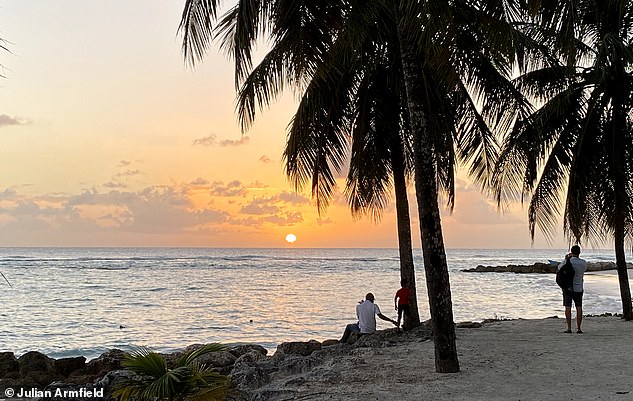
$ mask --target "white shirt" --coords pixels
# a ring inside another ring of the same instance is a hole
[[[376,320],[375,316],[381,313],[379,306],[368,300],[366,300],[356,306],[356,311],[359,322],[360,333],[370,334],[376,332]]]
[[[573,280],[572,291],[577,292],[583,292],[584,282],[584,274],[586,270],[586,261],[576,256],[571,256],[570,260],[575,273]],[[565,263],[564,259],[558,266],[559,271]]]

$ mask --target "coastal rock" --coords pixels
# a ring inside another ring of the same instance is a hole
[[[45,387],[44,391],[52,395],[52,397],[47,397],[41,400],[52,401],[86,401],[87,399],[108,400],[113,400],[112,395],[117,386],[122,383],[134,379],[139,380],[141,378],[129,370],[116,370],[107,373],[104,377],[92,382],[80,383],[70,383],[66,381],[60,382],[54,382]]]
[[[216,352],[212,352],[201,356],[196,359],[201,363],[207,365],[214,368],[225,368],[233,365],[237,358],[232,354],[228,351],[220,351]]]
[[[319,365],[322,360],[321,358],[318,358],[312,355],[308,356],[294,355],[288,355],[287,357],[281,358],[277,364],[278,371],[285,375],[294,375],[301,374],[307,372],[317,365]]]
[[[320,342],[313,340],[306,342],[287,342],[279,344],[276,351],[275,355],[290,355],[295,354],[305,356],[311,355],[314,351],[320,350],[322,346]]]
[[[256,344],[242,344],[237,346],[231,347],[228,351],[232,354],[237,358],[241,357],[243,355],[254,351],[263,355],[266,356],[268,352],[263,346]]]
[[[23,387],[37,387],[42,388],[55,381],[63,379],[63,376],[55,370],[54,365],[55,360],[43,354],[36,351],[30,351],[18,358],[18,362],[20,366],[19,371],[19,380],[13,384]]]
[[[259,362],[265,360],[266,356],[257,351],[254,350],[244,354],[235,360],[234,366],[245,365],[243,364],[249,365],[255,362]]]
[[[24,376],[26,373],[34,371],[49,371],[53,370],[54,363],[54,359],[50,358],[42,353],[35,351],[29,351],[17,359],[20,366],[20,376]]]
[[[522,274],[523,273],[555,273],[557,269],[557,265],[551,265],[547,263],[542,263],[538,262],[531,265],[518,265],[496,266],[490,266],[478,265],[477,267],[469,269],[463,269],[462,272],[491,272],[500,273],[509,272]],[[613,270],[617,268],[614,262],[587,262],[587,271],[598,271]],[[633,269],[633,264],[627,262],[627,268]]]
[[[233,365],[237,357],[228,350],[222,351],[212,352],[202,355],[197,358],[198,362],[214,368],[225,368]],[[168,359],[177,360],[182,355],[186,353],[195,351],[204,347],[204,344],[194,344],[185,348],[183,352],[177,352],[172,354]]]
[[[100,355],[98,358],[92,360],[87,363],[85,368],[86,374],[97,377],[101,377],[109,372],[122,369],[121,363],[125,357],[125,352],[118,349],[112,349]]]
[[[465,322],[461,322],[456,324],[456,328],[480,328],[484,325],[482,323],[478,322],[467,321]]]
[[[230,375],[234,384],[235,384],[238,391],[245,392],[249,392],[261,387],[270,381],[270,377],[269,370],[256,365],[245,365],[243,364],[233,369]]]
[[[86,358],[82,356],[78,357],[63,358],[54,360],[54,366],[55,370],[65,377],[70,376],[73,372],[84,369],[86,361]]]
[[[53,396],[49,397],[47,396],[39,400],[54,401],[85,401],[88,399],[99,399],[101,400],[106,399],[104,390],[100,387],[92,384],[80,384],[82,385],[64,383],[60,382],[55,382],[46,387],[44,391]]]
[[[501,272],[524,273],[556,273],[556,266],[550,265],[546,263],[536,263],[532,265],[518,265],[496,266],[489,266],[479,265],[473,269],[466,269],[461,271],[468,272]]]
[[[327,339],[329,340],[324,340],[322,343],[322,347],[327,347],[340,344],[339,340],[333,339]]]
[[[333,363],[344,355],[348,355],[351,360],[360,360],[369,347],[374,348],[383,348],[410,341],[427,341],[430,335],[430,327],[427,323],[408,331],[400,332],[394,329],[384,330],[371,334],[360,336],[354,344],[342,344],[335,340],[328,343],[327,348],[315,341],[305,342],[294,342],[280,344],[275,354],[260,361],[249,361],[245,358],[243,363],[236,363],[231,375],[233,382],[241,393],[242,400],[288,400],[298,398],[301,393],[297,389],[312,383],[322,385],[335,386],[342,381],[341,370],[346,367],[345,363]]]
[[[0,352],[0,378],[8,377],[12,377],[16,378],[19,377],[19,372],[20,366],[16,357],[13,352]]]
[[[115,370],[108,373],[100,379],[94,382],[94,389],[103,389],[104,397],[105,399],[109,399],[118,385],[128,381],[140,379],[140,377],[134,373],[128,370]]]
[[[371,352],[368,347],[377,348],[388,347],[404,341],[427,341],[431,329],[427,323],[421,326],[404,332],[393,329],[383,330],[373,334],[361,336],[355,344],[341,344],[335,340],[328,342],[325,348],[321,342],[313,340],[306,342],[289,342],[280,344],[274,356],[268,356],[265,348],[255,344],[242,345],[202,356],[210,358],[200,361],[214,367],[224,374],[228,373],[239,393],[234,400],[266,400],[270,397],[291,397],[298,394],[296,389],[310,383],[319,383],[334,386],[342,380],[341,371],[343,365],[332,363],[342,355],[348,355],[355,361],[359,361],[366,352]],[[26,354],[17,360],[19,367],[18,371],[28,376],[26,381],[19,378],[15,380],[5,379],[0,380],[0,388],[15,387],[46,389],[54,394],[59,390],[69,395],[52,399],[78,401],[82,395],[81,390],[103,395],[103,400],[112,400],[112,393],[119,384],[129,380],[140,378],[132,372],[120,368],[125,353],[120,350],[111,350],[86,364],[83,357],[54,360],[36,352]],[[5,365],[15,367],[15,357],[10,353],[4,353],[0,359],[0,363],[5,360]],[[181,352],[166,355],[180,357]],[[195,345],[188,349],[198,348],[203,345]]]

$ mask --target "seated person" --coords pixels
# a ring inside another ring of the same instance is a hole
[[[342,343],[346,343],[352,332],[364,334],[371,334],[376,332],[376,321],[375,316],[377,316],[383,320],[388,321],[397,326],[397,322],[387,317],[382,314],[378,305],[374,303],[374,296],[372,293],[368,293],[365,298],[365,300],[360,302],[356,307],[356,312],[358,319],[358,323],[347,325],[343,336],[340,341]]]

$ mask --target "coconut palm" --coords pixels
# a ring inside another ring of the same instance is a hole
[[[512,61],[510,47],[500,47],[499,37],[511,40],[505,19],[506,11],[500,1],[493,4],[395,2],[377,0],[373,1],[345,1],[302,2],[266,1],[237,6],[220,23],[227,48],[236,61],[236,82],[243,80],[251,62],[251,49],[261,32],[271,32],[272,49],[251,73],[256,81],[267,83],[256,89],[250,100],[242,103],[240,118],[244,121],[253,118],[257,105],[266,105],[287,86],[302,87],[330,79],[319,69],[325,63],[336,60],[350,64],[369,42],[370,34],[383,25],[380,18],[388,14],[392,21],[392,36],[377,43],[389,43],[394,48],[406,92],[398,93],[407,112],[406,117],[412,140],[406,143],[413,148],[415,180],[430,308],[436,351],[436,370],[443,372],[459,371],[456,348],[450,289],[442,234],[438,201],[439,188],[449,188],[449,205],[452,201],[455,159],[469,162],[471,171],[477,180],[484,182],[494,159],[494,142],[485,118],[498,128],[508,125],[510,112],[523,104],[515,98],[516,93],[506,80]],[[326,199],[331,194],[334,178],[330,166],[340,169],[345,159],[347,148],[345,119],[350,116],[331,107],[347,98],[335,90],[329,94],[330,101],[305,110],[299,108],[293,124],[300,122],[310,128],[326,129],[301,140],[306,153],[306,168],[297,176],[311,179],[313,188]],[[216,3],[188,1],[181,27],[185,32],[185,55],[192,61],[202,56],[212,37],[210,22],[216,15],[202,10]],[[455,135],[432,131],[436,118],[428,118],[433,105],[432,96],[441,93],[440,99],[451,99],[453,109],[448,121],[454,122]],[[344,77],[350,71],[331,69]],[[347,86],[361,84],[359,80],[352,78]],[[484,105],[480,113],[475,105],[478,100]],[[320,107],[325,107],[321,113],[312,113]]]
[[[351,52],[338,39],[327,52],[306,88],[290,128],[285,152],[286,172],[298,190],[310,183],[319,211],[323,210],[331,199],[335,182],[333,169],[341,173],[345,163],[350,160],[346,191],[353,216],[371,215],[377,222],[388,203],[392,184],[395,190],[401,280],[411,291],[411,313],[403,322],[406,329],[420,324],[417,302],[407,190],[407,178],[411,172],[410,152],[408,148],[406,114],[400,98],[404,89],[398,73],[400,69],[391,49],[386,46],[377,46],[369,42],[362,52]],[[262,67],[261,63],[246,80],[240,91],[238,108],[243,109],[244,105],[255,103],[259,93],[267,87],[267,79],[261,80],[257,72]]]
[[[443,61],[443,67],[450,66],[449,72],[457,76],[467,71],[467,67],[451,64],[449,60],[441,58],[441,51],[434,52],[434,64],[420,60],[420,55],[415,55],[414,66],[431,65],[423,71],[421,88],[414,93],[425,94],[422,100],[431,135],[430,140],[434,154],[426,159],[431,161],[431,168],[437,168],[436,172],[427,173],[427,177],[438,177],[439,187],[449,195],[449,201],[452,205],[454,193],[453,179],[456,159],[463,161],[475,156],[471,171],[478,179],[483,179],[490,172],[490,161],[494,159],[494,140],[485,122],[486,114],[477,111],[466,85],[470,85],[488,94],[499,95],[499,87],[507,90],[503,92],[509,95],[515,94],[502,73],[496,71],[489,58],[484,58],[477,47],[473,45],[471,54],[454,52],[450,56],[461,56],[463,60],[471,60],[476,67],[490,73],[480,83],[449,79],[439,74],[436,62]],[[329,194],[332,174],[329,169],[330,165],[339,166],[343,160],[344,134],[327,134],[341,126],[336,121],[344,121],[345,104],[326,103],[332,99],[345,99],[346,88],[350,87],[365,96],[365,83],[371,75],[366,67],[356,80],[353,75],[339,73],[347,69],[340,65],[331,68],[334,74],[324,74],[322,70],[317,70],[315,74],[317,85],[327,75],[341,78],[325,87],[320,97],[308,89],[296,114],[288,146],[304,148],[303,174],[297,174],[304,181],[312,180],[313,191]],[[435,308],[434,333],[447,333],[443,339],[440,334],[436,334],[436,366],[438,371],[451,371],[458,368],[454,356],[454,338],[450,337],[452,322],[452,313],[450,309],[450,292],[432,291],[429,286],[429,294],[432,316]],[[378,107],[380,98],[384,101],[383,109],[375,111],[384,120],[386,110],[400,103],[383,92],[369,103]],[[365,136],[350,135],[352,139],[352,172],[355,148],[369,148],[373,151],[373,141],[368,142]],[[448,288],[448,276],[427,267],[427,282],[441,283],[442,288]],[[358,21],[359,25],[371,27],[366,33],[381,32],[375,22],[363,20],[363,16],[350,13],[350,20]],[[293,138],[298,116],[301,120],[305,119],[306,135],[300,139]],[[350,59],[355,52],[351,49],[336,52],[330,61]],[[501,125],[506,124],[503,113],[495,112],[494,103],[487,105],[488,116],[496,115]],[[382,62],[391,71],[395,69],[402,78],[400,55],[396,54],[398,63]],[[437,189],[424,188],[417,191],[418,196],[435,192],[435,198],[429,202],[437,206]],[[430,250],[424,249],[425,266],[430,266],[433,261]],[[455,42],[472,44],[473,40],[466,35],[460,35]],[[440,237],[436,244],[441,243],[441,227],[438,223],[435,229],[427,231]],[[393,19],[392,9],[386,9],[376,13],[383,19],[390,15]],[[511,110],[517,99],[509,97],[506,105]],[[367,43],[380,43],[379,39],[368,36]],[[375,159],[369,157],[370,169],[375,170]],[[442,246],[433,250],[444,258]],[[384,70],[375,77],[389,77]],[[407,99],[405,94],[399,94],[401,103]],[[392,44],[399,45],[391,31]],[[383,149],[390,149],[385,137]],[[372,65],[366,61],[358,63],[363,66]],[[315,103],[313,107],[304,107],[306,103]],[[317,153],[312,144],[319,144]],[[372,187],[378,187],[374,181],[370,181]],[[397,81],[391,78],[391,87]],[[429,272],[437,273],[429,278]],[[339,36],[345,38],[345,31]],[[422,169],[416,166],[416,173]],[[441,300],[449,300],[442,305]],[[428,205],[423,211],[431,209]],[[375,82],[381,81],[374,77]]]
[[[165,359],[162,355],[143,348],[126,355],[126,359],[122,363],[123,367],[133,372],[138,376],[117,386],[113,395],[121,401],[127,401],[131,399],[142,401],[166,400],[171,401],[214,401],[225,400],[231,392],[230,378],[214,371],[208,367],[199,363],[196,359],[208,353],[224,350],[223,346],[219,344],[209,344],[201,348],[184,353],[176,362],[173,368],[169,368]]]
[[[378,220],[382,210],[386,205],[389,186],[389,170],[393,170],[396,195],[401,273],[401,279],[412,291],[412,312],[405,321],[405,327],[413,327],[419,324],[416,289],[406,184],[407,166],[401,148],[390,151],[384,146],[355,146],[352,155],[347,192],[354,215],[372,214]],[[261,102],[267,102],[269,94],[279,91],[275,86],[285,81],[287,77],[271,77],[271,74],[286,74],[286,69],[275,68],[277,64],[292,65],[296,70],[293,76],[298,76],[311,68],[307,60],[314,60],[319,52],[312,54],[298,53],[293,49],[320,49],[330,46],[329,40],[332,36],[297,35],[293,30],[289,34],[278,40],[274,49],[266,56],[264,61],[247,77],[240,93],[240,118],[245,126],[249,126],[254,117],[255,95],[259,96]],[[334,162],[335,167],[341,167],[347,153],[340,147],[335,157],[323,158],[324,166],[309,160],[315,155],[315,146],[322,146],[324,138],[313,140],[301,136],[306,132],[327,132],[317,130],[316,110],[310,110],[303,114],[299,111],[296,115],[285,152],[287,173],[299,189],[313,175],[313,192],[320,212],[324,210],[331,197],[334,180],[329,163]],[[242,47],[235,44],[239,39],[240,26],[240,15],[235,8],[223,18],[220,27],[229,51]],[[353,122],[346,114],[349,109],[343,104],[339,115],[340,121],[323,122],[326,126],[341,130],[335,134],[334,138],[350,127],[341,121]],[[325,12],[329,17],[320,19],[332,22],[343,19],[340,13],[342,9],[324,6],[321,11],[308,10],[310,15],[323,17]],[[356,136],[371,131],[374,138],[379,138],[376,134],[376,127],[371,123],[356,125]],[[400,122],[396,121],[392,142],[401,146],[398,131]],[[316,40],[309,45],[296,44],[293,40],[305,37]],[[237,66],[251,55],[242,55],[238,52],[235,57]],[[305,14],[286,18],[286,21],[305,21]],[[280,60],[279,54],[285,57],[297,55],[291,62]],[[376,158],[371,164],[368,158],[370,148]],[[399,104],[396,100],[396,119],[400,118]],[[329,101],[337,101],[326,92],[325,97]],[[313,105],[305,102],[300,110]],[[236,67],[238,80],[242,67]],[[311,85],[322,90],[324,85]],[[301,120],[301,116],[308,117],[311,121]],[[325,31],[322,29],[314,29],[310,32]],[[336,139],[334,144],[344,145]],[[327,153],[328,147],[322,147],[323,151]],[[371,172],[365,167],[372,166]],[[388,114],[383,111],[382,118]],[[361,144],[360,140],[353,143]],[[301,12],[298,7],[295,12]],[[312,20],[319,21],[319,17]]]
[[[538,29],[532,30],[533,35],[542,34],[544,43],[549,41],[560,56],[560,62],[547,65],[526,74],[517,80],[520,88],[543,105],[532,114],[520,120],[505,141],[495,185],[499,200],[531,196],[529,207],[530,235],[534,237],[535,228],[539,227],[550,239],[554,230],[561,205],[564,204],[564,232],[577,243],[583,238],[593,241],[613,237],[624,318],[630,321],[633,317],[624,243],[633,241],[633,74],[633,3],[622,0],[584,0],[579,2],[549,3],[537,16]],[[549,36],[551,32],[563,34]]]

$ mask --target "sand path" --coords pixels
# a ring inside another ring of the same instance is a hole
[[[457,401],[462,400],[607,400],[628,401],[633,399],[633,324],[614,317],[586,317],[583,324],[584,334],[564,334],[564,319],[518,320],[487,323],[481,328],[457,329],[457,341],[461,370],[458,374],[435,374],[432,341],[413,340],[382,348],[358,348],[336,357],[328,363],[330,369],[338,373],[337,381],[329,383],[309,380],[292,387],[300,392],[289,399],[306,400],[384,400],[388,401],[417,400]]]

